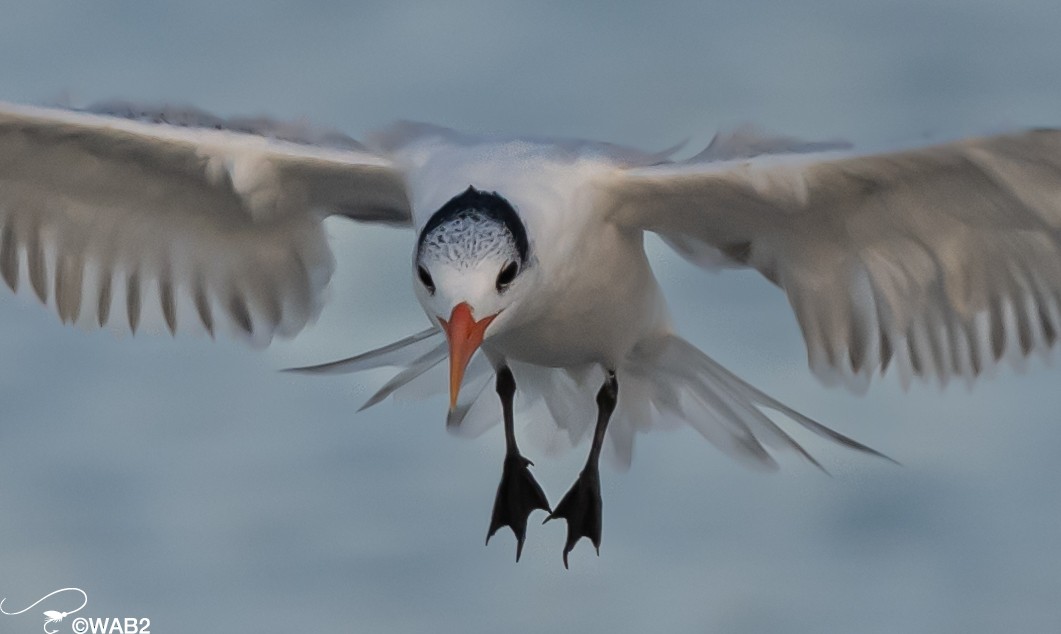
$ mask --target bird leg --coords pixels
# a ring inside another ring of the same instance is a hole
[[[549,503],[542,489],[527,468],[534,464],[519,452],[514,435],[513,400],[515,389],[515,380],[509,368],[503,366],[497,371],[496,388],[502,403],[506,444],[506,452],[501,480],[497,491],[491,520],[486,542],[503,526],[509,526],[517,539],[516,561],[519,561],[526,535],[527,520],[532,511],[538,508],[550,513]]]
[[[618,385],[614,372],[609,370],[605,381],[597,394],[598,416],[591,448],[584,468],[572,487],[545,521],[560,518],[566,519],[568,523],[567,538],[563,554],[564,566],[568,568],[568,555],[579,539],[586,536],[590,539],[599,554],[602,525],[602,504],[598,463],[608,423],[616,405],[618,392]]]

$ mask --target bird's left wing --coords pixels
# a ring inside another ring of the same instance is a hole
[[[62,320],[103,324],[121,318],[135,331],[145,305],[157,306],[170,330],[195,321],[210,331],[225,321],[259,341],[298,331],[318,310],[321,291],[334,267],[321,222],[327,214],[340,214],[359,221],[408,225],[410,216],[402,175],[384,158],[370,153],[347,137],[298,134],[298,126],[285,126],[266,120],[223,120],[196,110],[109,108],[105,114],[0,104],[0,274],[12,289],[28,283],[42,302],[53,304]]]
[[[865,385],[873,371],[897,362],[904,374],[926,377],[974,376],[1009,352],[1018,357],[1053,346],[1061,331],[1061,131],[1037,130],[1018,134],[973,139],[908,151],[862,157],[843,152],[820,152],[643,167],[620,172],[607,187],[607,208],[612,221],[622,226],[656,232],[689,259],[699,263],[752,266],[786,291],[806,340],[811,367],[825,380],[845,377],[855,386]]]

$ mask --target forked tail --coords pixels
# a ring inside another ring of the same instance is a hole
[[[776,469],[776,463],[768,450],[792,450],[823,470],[823,466],[795,440],[764,413],[764,409],[776,411],[817,435],[849,448],[894,462],[890,457],[835,431],[781,403],[741,379],[688,342],[672,333],[642,342],[634,349],[624,370],[626,375],[639,387],[641,403],[623,402],[621,386],[620,406],[627,405],[627,414],[646,420],[676,418],[687,423],[724,452],[753,466]],[[647,402],[652,408],[645,412]]]
[[[751,466],[770,469],[778,467],[769,450],[792,450],[823,470],[822,465],[762,410],[774,410],[815,434],[846,447],[895,462],[887,456],[813,420],[751,386],[679,336],[669,334],[641,341],[617,371],[620,399],[607,434],[606,455],[619,469],[630,465],[636,433],[686,423],[727,454]],[[519,391],[518,403],[529,421],[529,432],[548,448],[578,445],[586,437],[594,419],[593,396],[604,375],[600,366],[564,369],[535,366],[512,361],[511,366]],[[444,391],[446,346],[438,329],[429,329],[389,345],[347,359],[293,370],[318,374],[348,373],[383,367],[398,367],[398,373],[369,398],[361,409],[369,408],[396,393],[424,395]],[[491,387],[492,369],[484,357],[478,354],[468,369],[458,406],[447,415],[447,428],[462,435],[477,435],[500,422],[500,409]]]

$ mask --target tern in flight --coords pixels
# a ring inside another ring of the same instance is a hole
[[[705,267],[753,267],[786,293],[805,339],[811,368],[822,380],[862,387],[891,364],[905,378],[975,377],[1005,356],[1020,357],[1052,347],[1061,331],[1061,131],[1035,130],[873,155],[858,154],[842,143],[808,143],[741,130],[716,137],[704,151],[686,161],[609,144],[565,139],[476,137],[425,124],[400,123],[373,136],[364,145],[342,134],[263,119],[223,119],[192,108],[142,108],[116,103],[80,111],[0,104],[0,272],[10,288],[29,287],[66,322],[103,324],[122,319],[135,332],[146,304],[156,307],[170,330],[189,327],[240,332],[258,342],[295,334],[316,315],[334,264],[322,224],[328,215],[409,228],[416,233],[409,278],[431,328],[371,352],[302,370],[343,373],[387,366],[400,371],[365,404],[372,405],[418,380],[444,385],[448,365],[448,428],[474,434],[503,421],[506,452],[486,540],[504,526],[514,531],[520,556],[529,515],[537,508],[568,523],[563,563],[578,540],[587,536],[599,551],[602,511],[598,465],[602,450],[621,464],[630,460],[634,434],[668,422],[686,422],[725,452],[753,464],[774,467],[773,451],[789,450],[818,463],[764,412],[771,409],[810,431],[855,450],[879,454],[776,401],[728,371],[675,333],[643,245],[645,232],[654,232],[686,259]],[[587,462],[570,490],[552,507],[518,446],[514,416],[517,391],[521,407],[536,408],[571,445],[590,437]]]

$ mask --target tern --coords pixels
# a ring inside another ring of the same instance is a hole
[[[687,422],[721,450],[752,465],[775,467],[774,452],[788,450],[818,464],[766,411],[853,450],[882,455],[762,393],[676,334],[643,244],[647,231],[658,235],[682,256],[702,267],[753,267],[787,294],[806,343],[811,370],[824,381],[864,389],[872,376],[894,365],[904,380],[974,378],[1002,359],[1051,349],[1061,331],[1061,131],[1034,129],[877,154],[859,153],[843,142],[810,143],[743,129],[717,136],[705,150],[686,160],[611,144],[567,139],[480,137],[425,124],[399,123],[360,142],[339,133],[265,119],[225,119],[194,108],[151,108],[116,102],[82,110],[0,104],[0,275],[13,290],[27,286],[65,322],[104,324],[124,321],[135,333],[146,305],[155,306],[168,328],[228,329],[260,343],[296,333],[317,315],[334,264],[322,223],[329,216],[409,228],[416,234],[409,279],[431,327],[377,350],[300,370],[324,374],[393,366],[399,372],[364,404],[369,407],[414,383],[434,380],[443,390],[448,366],[448,429],[473,434],[502,421],[506,451],[486,540],[506,526],[515,534],[518,561],[532,511],[568,522],[563,561],[583,536],[599,551],[602,520],[599,462],[603,450],[621,465],[630,462],[634,435],[660,425]],[[573,445],[590,438],[586,465],[561,501],[552,506],[516,442],[516,403],[544,417],[559,438]]]

